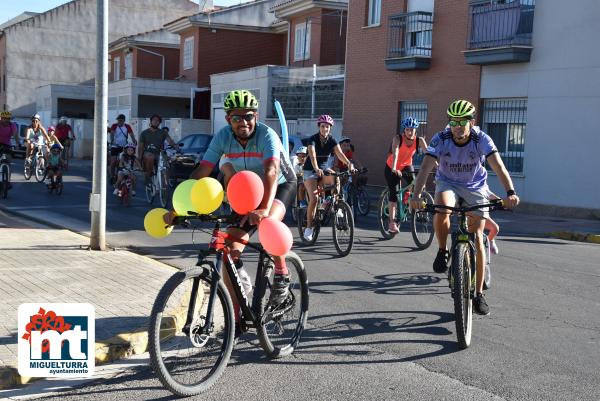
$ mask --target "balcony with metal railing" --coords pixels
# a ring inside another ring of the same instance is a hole
[[[529,62],[532,49],[532,38],[535,0],[471,0],[466,49],[464,52],[466,64],[483,65]]]
[[[392,71],[416,70],[429,69],[431,58],[431,50],[433,22],[433,13],[418,11],[416,12],[396,14],[388,17],[388,45],[387,56],[385,60],[386,68]]]

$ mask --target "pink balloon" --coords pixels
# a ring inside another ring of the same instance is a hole
[[[268,217],[261,220],[258,228],[259,240],[262,245],[269,254],[276,256],[284,256],[290,251],[293,241],[293,237],[291,231],[283,222],[271,217]]]
[[[227,198],[233,210],[237,213],[241,215],[247,214],[249,212],[256,209],[262,200],[264,192],[264,186],[260,177],[255,173],[251,171],[239,171],[230,180],[227,187]]]

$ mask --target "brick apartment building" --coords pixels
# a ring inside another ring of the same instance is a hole
[[[436,132],[444,128],[447,122],[445,111],[450,101],[456,97],[478,102],[480,75],[480,66],[466,65],[462,53],[466,40],[468,17],[468,3],[463,0],[435,1],[425,1],[405,0],[397,1],[357,0],[349,3],[348,39],[344,109],[344,134],[353,138],[362,162],[369,166],[372,182],[382,184],[385,159],[393,136],[399,129],[399,121],[410,114],[425,122],[419,133],[428,139]],[[416,28],[406,41],[398,40],[404,33],[394,30],[394,26],[410,26]],[[372,10],[375,4],[381,7],[379,14]],[[390,22],[390,16],[401,14],[398,18]]]
[[[599,29],[592,16],[600,15],[600,3],[595,0],[573,2],[524,0],[405,0],[397,1],[373,0],[350,1],[349,11],[344,118],[345,135],[352,136],[357,145],[357,156],[369,166],[374,184],[383,184],[384,161],[392,136],[398,129],[401,118],[412,115],[425,122],[419,133],[428,139],[446,125],[446,107],[455,98],[468,99],[478,106],[477,123],[494,139],[523,203],[520,210],[560,215],[600,218],[600,189],[596,183],[595,150],[599,144],[597,112],[600,108],[600,89],[597,71],[600,66],[600,53],[596,52]],[[492,190],[501,195],[505,192],[492,172],[487,180]],[[563,124],[556,122],[567,119],[571,122]],[[572,196],[574,187],[579,195]]]

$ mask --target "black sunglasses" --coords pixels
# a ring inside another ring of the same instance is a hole
[[[232,122],[237,123],[242,121],[242,119],[246,121],[246,122],[250,122],[255,118],[256,114],[254,113],[248,113],[244,115],[231,115],[230,118]]]

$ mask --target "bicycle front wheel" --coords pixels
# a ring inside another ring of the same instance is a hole
[[[229,360],[234,344],[234,316],[231,298],[222,282],[218,282],[212,313],[213,317],[211,326],[206,328],[206,319],[212,281],[209,270],[201,267],[195,267],[174,274],[165,284],[160,291],[153,306],[150,318],[149,337],[149,349],[152,366],[162,384],[173,393],[180,396],[190,396],[204,392],[212,386],[222,374]],[[188,314],[193,317],[189,325],[185,325]]]
[[[8,194],[8,189],[10,181],[10,168],[8,164],[6,163],[0,163],[0,196],[2,199],[6,199]]]
[[[165,171],[162,171],[157,175],[159,199],[161,207],[165,208],[167,207],[168,199],[168,180],[167,175]]]
[[[352,211],[350,207],[346,202],[339,200],[334,206],[332,212],[332,219],[333,239],[336,250],[340,256],[345,256],[349,254],[353,247],[354,231],[354,223]]]
[[[290,251],[285,258],[290,277],[289,294],[288,299],[276,307],[272,307],[269,303],[270,291],[272,285],[273,265],[269,263],[264,271],[263,280],[258,289],[259,303],[259,314],[261,321],[257,328],[257,333],[261,346],[270,358],[278,358],[286,356],[292,353],[298,344],[307,321],[309,301],[309,292],[306,271],[301,259],[294,252]]]
[[[35,173],[36,181],[41,183],[42,182],[43,182],[46,177],[46,174],[45,161],[43,156],[39,156],[37,160],[35,169]]]
[[[458,342],[461,349],[466,349],[471,344],[472,326],[472,299],[471,295],[472,283],[472,275],[473,261],[471,257],[471,251],[468,243],[458,243],[453,250],[451,271],[453,283],[452,293],[453,295],[455,315],[455,323],[457,334]]]
[[[24,162],[24,176],[25,180],[30,180],[32,173],[31,161],[28,161],[27,157]]]
[[[389,189],[387,188],[382,191],[382,192],[379,198],[377,210],[378,212],[378,223],[380,231],[384,239],[388,240],[394,237],[397,234],[389,231]]]
[[[149,184],[145,185],[145,190],[147,202],[150,204],[152,204],[154,200],[155,194],[155,176],[152,176],[150,180]]]
[[[417,247],[422,250],[427,248],[431,245],[434,236],[433,213],[427,212],[423,210],[417,210],[412,212],[411,219],[411,231],[413,239]],[[433,198],[429,193],[424,191],[421,195],[421,199],[428,204],[434,204]]]

